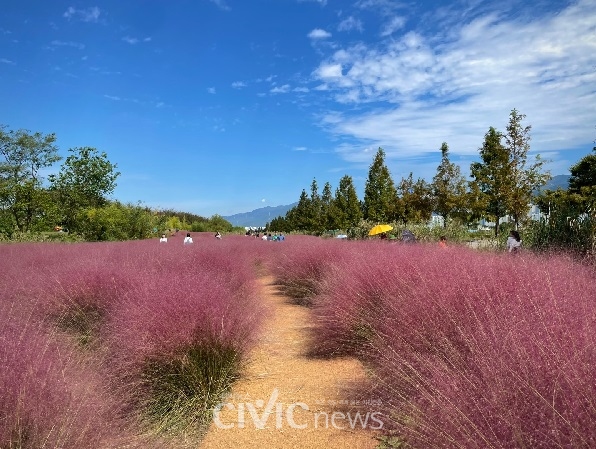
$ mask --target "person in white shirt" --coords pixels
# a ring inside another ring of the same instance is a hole
[[[521,240],[519,232],[514,230],[511,230],[509,236],[507,240],[507,246],[508,252],[514,253],[519,251],[521,247]]]
[[[159,241],[161,243],[167,243],[167,238],[165,234],[162,234],[162,235]]]
[[[184,245],[192,244],[193,242],[193,240],[190,233],[187,233],[187,234],[184,240]]]

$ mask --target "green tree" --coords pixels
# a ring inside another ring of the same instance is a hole
[[[340,229],[345,230],[357,226],[361,220],[363,216],[359,200],[353,182],[352,177],[346,175],[341,178],[331,206],[331,227],[334,229]]]
[[[509,151],[501,142],[502,135],[495,128],[491,127],[485,135],[484,142],[479,151],[482,162],[475,162],[471,164],[471,175],[475,184],[471,190],[480,192],[479,201],[486,205],[486,211],[489,216],[495,220],[495,235],[498,235],[499,229],[499,219],[507,213],[509,196],[513,189],[514,182],[509,161]]]
[[[332,212],[333,196],[331,184],[328,182],[326,182],[323,189],[321,196],[321,222],[323,230],[335,229],[332,223],[331,216]]]
[[[54,134],[44,135],[38,132],[32,134],[29,130],[6,131],[7,126],[0,126],[0,189],[0,205],[3,210],[9,212],[16,228],[20,231],[29,231],[34,220],[44,214],[44,208],[48,206],[45,201],[48,197],[43,190],[43,178],[40,173],[61,159],[57,152],[55,144],[56,138]]]
[[[323,209],[323,205],[321,197],[318,192],[318,185],[316,179],[312,180],[311,187],[310,204],[309,223],[306,230],[320,234],[323,232],[325,227],[324,222]]]
[[[570,168],[571,176],[569,180],[569,191],[577,194],[581,194],[583,188],[596,188],[596,147],[593,147],[593,154],[588,154]]]
[[[447,143],[443,142],[441,149],[442,158],[432,182],[432,190],[434,206],[434,211],[443,217],[444,227],[447,228],[448,220],[454,216],[464,216],[465,212],[467,181],[461,174],[460,167],[449,160],[449,149]]]
[[[223,232],[231,232],[233,229],[233,225],[228,221],[220,215],[216,214],[209,219],[209,224],[210,228],[209,231],[214,232],[218,231]]]
[[[396,214],[397,192],[389,171],[385,163],[385,153],[383,149],[379,148],[369,169],[368,177],[365,185],[365,189],[363,207],[364,218],[374,222],[385,222],[393,220]]]
[[[533,193],[546,183],[550,177],[550,173],[542,173],[544,162],[537,154],[532,164],[528,160],[528,154],[530,147],[530,137],[531,125],[523,126],[522,122],[526,116],[513,109],[510,114],[509,122],[507,126],[507,132],[503,135],[509,159],[509,170],[511,178],[511,190],[507,198],[507,205],[508,213],[513,217],[516,229],[521,219],[526,217],[532,200]]]
[[[107,196],[112,193],[116,186],[116,180],[120,174],[116,171],[117,165],[110,162],[105,152],[100,153],[97,149],[88,147],[69,149],[72,154],[66,158],[58,174],[50,177],[51,189],[56,192],[61,209],[63,213],[62,221],[70,230],[76,230],[76,222],[77,214],[87,208],[98,208],[106,205],[108,201]]]
[[[286,220],[291,227],[291,230],[306,231],[310,230],[312,223],[312,213],[311,200],[305,190],[303,188],[299,199],[298,204],[288,211],[286,215]]]
[[[410,172],[409,176],[400,181],[397,188],[399,197],[398,209],[399,211],[398,218],[405,224],[413,222],[426,222],[430,220],[433,209],[432,192],[431,186],[427,182],[420,178],[414,181],[413,177],[413,173]]]

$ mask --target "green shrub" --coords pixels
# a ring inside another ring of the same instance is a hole
[[[197,432],[202,435],[212,418],[212,410],[225,397],[234,381],[238,379],[240,370],[240,355],[234,348],[215,342],[211,343],[193,346],[179,352],[169,359],[156,358],[147,362],[143,376],[143,382],[148,392],[143,405],[147,422],[156,433],[176,434]]]

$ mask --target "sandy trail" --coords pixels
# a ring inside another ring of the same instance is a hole
[[[378,423],[370,416],[373,410],[369,404],[354,404],[358,399],[347,391],[355,382],[367,382],[363,366],[355,359],[320,360],[306,357],[308,329],[312,324],[311,312],[305,307],[289,304],[287,299],[278,293],[271,276],[260,278],[262,299],[272,315],[265,326],[261,341],[253,351],[243,378],[234,385],[226,407],[219,413],[219,426],[214,420],[201,444],[200,449],[245,448],[309,448],[374,449],[378,442],[374,437]],[[357,417],[359,411],[361,420],[351,424]],[[267,408],[272,412],[268,417],[264,414]],[[362,422],[368,417],[364,430]]]

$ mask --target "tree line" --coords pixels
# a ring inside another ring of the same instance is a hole
[[[385,162],[385,150],[379,148],[368,171],[363,200],[359,200],[351,176],[344,175],[333,195],[331,184],[326,182],[320,195],[316,179],[311,182],[310,194],[303,190],[297,204],[282,217],[277,217],[268,224],[270,230],[297,231],[320,234],[328,230],[347,230],[358,226],[362,219],[372,223],[414,223],[429,222],[433,213],[440,216],[445,227],[453,220],[467,226],[484,219],[495,223],[495,235],[499,235],[500,218],[509,217],[515,229],[526,220],[532,202],[546,211],[545,203],[549,203],[551,215],[556,210],[572,211],[570,204],[574,204],[573,217],[592,208],[596,183],[591,155],[585,158],[573,167],[569,191],[547,192],[536,198],[537,193],[551,177],[549,172],[544,170],[545,161],[539,155],[529,158],[531,125],[524,125],[525,115],[514,109],[510,113],[506,129],[502,132],[493,127],[489,128],[479,149],[480,160],[471,164],[469,180],[463,176],[460,167],[450,160],[448,143],[441,144],[441,161],[431,182],[414,178],[413,173],[395,183]],[[560,198],[555,206],[555,197]]]
[[[58,153],[55,134],[44,134],[21,129],[12,131],[5,125],[0,125],[0,238],[11,239],[24,234],[37,234],[54,230],[65,231],[63,235],[76,236],[85,240],[122,240],[146,238],[169,229],[189,229],[198,231],[231,230],[232,225],[221,217],[205,218],[197,215],[174,211],[156,211],[139,204],[126,204],[108,199],[115,189],[120,173],[114,163],[109,160],[106,153],[91,147],[78,147],[69,149],[69,153],[56,173],[44,176],[57,163],[63,159]]]

